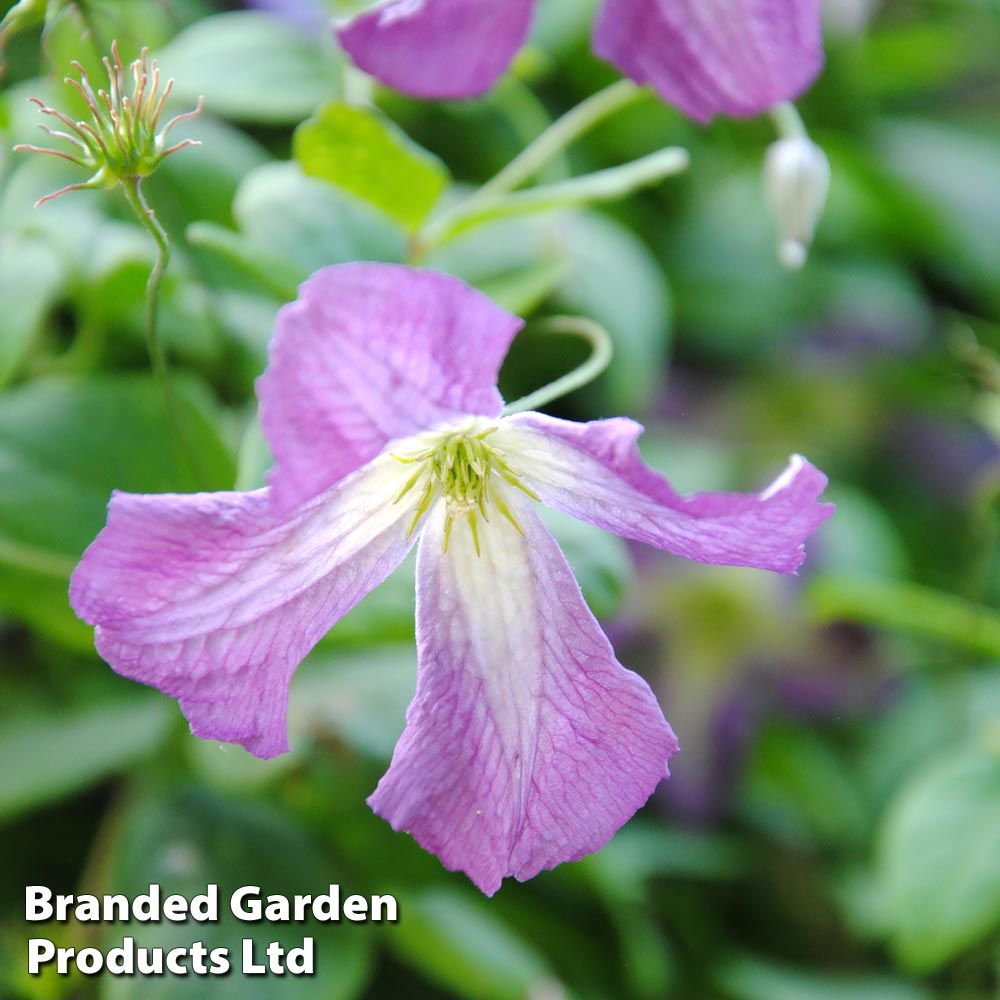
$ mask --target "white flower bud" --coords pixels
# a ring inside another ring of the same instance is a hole
[[[830,178],[830,164],[822,149],[805,136],[779,139],[769,147],[766,157],[765,174],[767,193],[779,223],[779,259],[789,269],[800,269],[805,262],[816,224],[825,204]]]

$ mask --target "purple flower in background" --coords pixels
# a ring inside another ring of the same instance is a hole
[[[640,84],[650,83],[661,96],[696,120],[707,121],[717,114],[748,117],[800,94],[816,76],[822,64],[820,0],[604,0],[593,29],[593,50]],[[464,98],[487,91],[503,73],[527,37],[536,0],[389,0],[337,28],[341,44],[362,69],[401,91],[425,98]]]
[[[368,801],[378,813],[491,895],[509,874],[521,879],[598,849],[643,804],[663,776],[678,744],[646,682],[618,663],[555,541],[534,510],[535,499],[619,534],[704,562],[752,566],[792,574],[804,559],[804,540],[832,511],[816,500],[827,479],[800,457],[762,494],[704,494],[682,497],[642,462],[635,444],[641,426],[622,418],[577,424],[530,412],[504,418],[495,378],[520,321],[453,276],[362,262],[318,271],[279,314],[268,370],[258,383],[263,428],[276,460],[266,490],[188,495],[112,495],[107,525],[86,552],[70,583],[72,607],[95,628],[97,649],[116,671],[176,696],[196,736],[240,743],[263,758],[288,750],[285,719],[290,675],[329,627],[396,568],[417,541],[417,691],[389,769]]]
[[[246,0],[247,6],[272,14],[308,32],[319,31],[330,16],[324,0]]]

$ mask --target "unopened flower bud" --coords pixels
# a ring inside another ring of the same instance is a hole
[[[71,64],[80,75],[80,79],[66,78],[65,82],[81,95],[90,113],[89,120],[75,120],[35,98],[29,98],[43,114],[56,118],[68,131],[59,131],[39,125],[48,135],[72,144],[72,151],[52,149],[23,144],[14,149],[48,154],[70,161],[92,172],[89,180],[68,186],[41,199],[39,205],[69,191],[90,188],[110,188],[121,182],[137,182],[152,173],[166,156],[185,146],[200,145],[189,138],[167,147],[166,135],[175,124],[199,114],[202,102],[193,110],[173,117],[157,132],[158,123],[173,83],[170,79],[159,93],[159,71],[155,61],[147,62],[147,49],[125,71],[116,44],[112,42],[112,58],[103,60],[109,83],[108,91],[93,88],[83,67],[77,61]]]
[[[826,155],[819,146],[803,135],[780,139],[768,148],[765,165],[765,176],[767,192],[779,223],[779,258],[786,267],[796,269],[803,267],[815,227],[824,207],[830,180],[830,166]]]

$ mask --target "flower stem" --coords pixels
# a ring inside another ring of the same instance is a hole
[[[588,384],[604,372],[612,360],[613,346],[608,332],[599,324],[588,318],[579,316],[557,316],[543,321],[541,325],[549,332],[581,336],[590,342],[592,352],[588,360],[576,369],[543,387],[505,406],[502,415],[507,416],[529,410],[535,410]]]
[[[59,553],[24,544],[0,535],[0,563],[35,574],[61,579],[68,579],[76,564],[76,560]]]
[[[625,197],[641,187],[649,186],[687,169],[690,157],[685,149],[668,147],[623,165],[549,184],[488,198],[474,197],[437,217],[424,229],[412,255],[416,259],[447,242],[464,231],[491,220],[539,212],[571,208]]]
[[[144,323],[147,347],[154,376],[162,394],[169,424],[188,463],[196,483],[200,486],[205,482],[180,418],[179,408],[170,382],[166,357],[158,329],[158,311],[160,287],[170,258],[170,248],[167,234],[146,201],[142,191],[139,177],[122,182],[121,187],[130,206],[143,226],[153,237],[157,246],[157,257],[146,284]]]
[[[769,112],[779,137],[783,139],[800,138],[808,138],[807,129],[796,107],[790,102],[782,102],[773,106]]]
[[[425,253],[444,242],[459,230],[453,223],[479,217],[480,211],[489,209],[503,201],[504,197],[529,180],[564,151],[567,146],[609,115],[644,95],[647,91],[628,80],[621,80],[591,96],[552,123],[512,161],[468,198],[433,218],[415,241],[411,258],[418,261]]]
[[[503,169],[477,191],[473,198],[490,199],[514,190],[536,174],[571,143],[605,118],[643,95],[645,91],[629,80],[621,80],[591,96],[556,120]]]

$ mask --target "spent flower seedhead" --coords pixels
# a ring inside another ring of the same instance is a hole
[[[38,206],[68,191],[92,188],[110,188],[122,182],[135,183],[154,172],[166,156],[186,146],[200,145],[196,140],[184,139],[168,147],[166,136],[175,125],[200,113],[203,103],[201,97],[193,110],[173,117],[157,132],[159,121],[174,81],[168,79],[161,91],[158,64],[148,59],[148,49],[143,48],[140,57],[124,68],[116,42],[112,42],[111,57],[103,59],[108,78],[108,89],[94,89],[83,66],[75,60],[71,65],[79,74],[79,79],[68,77],[64,81],[81,95],[90,113],[90,120],[75,120],[37,98],[29,98],[43,114],[56,118],[68,131],[56,130],[42,123],[38,127],[53,137],[69,142],[74,148],[72,152],[23,144],[14,149],[42,153],[68,160],[92,172],[89,180],[68,186],[39,199]]]

